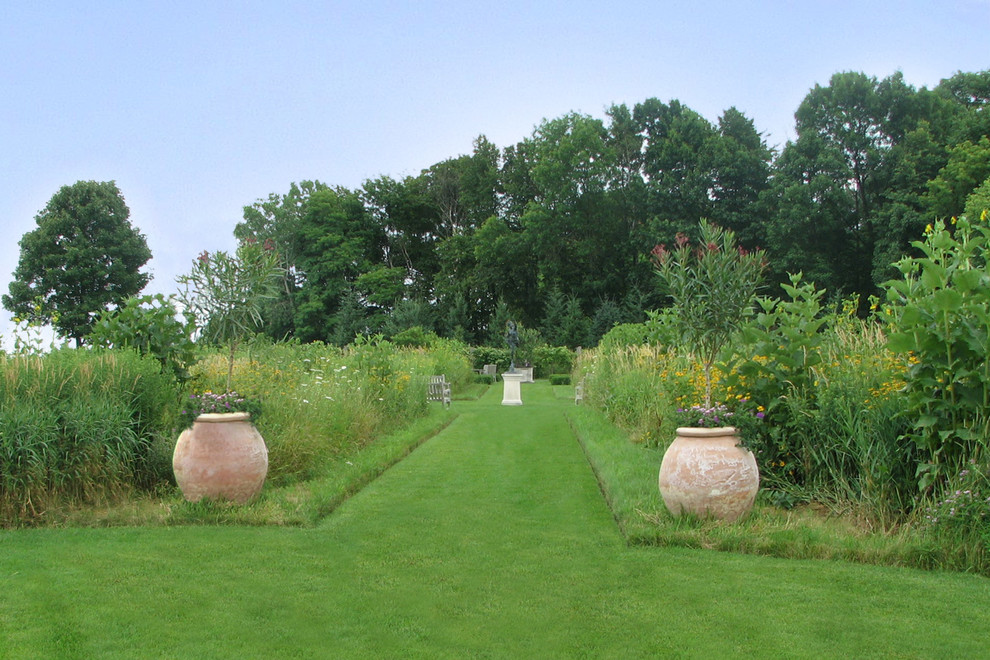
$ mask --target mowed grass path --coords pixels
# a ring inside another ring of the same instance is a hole
[[[476,402],[454,402],[463,412],[451,425],[344,504],[315,529],[219,527],[29,530],[0,533],[0,658],[433,658],[874,657],[965,658],[990,656],[990,581],[980,577],[828,562],[783,560],[679,549],[626,547],[586,460],[564,417],[572,403],[554,398],[550,385],[523,385],[523,407],[502,407],[500,385]]]

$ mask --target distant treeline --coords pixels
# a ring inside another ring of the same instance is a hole
[[[735,231],[742,246],[767,250],[771,288],[797,270],[835,297],[859,294],[864,302],[894,271],[890,264],[912,248],[932,219],[979,212],[990,200],[990,71],[956,74],[931,89],[908,86],[899,72],[882,80],[852,72],[834,74],[828,85],[811,89],[795,113],[797,139],[777,151],[769,147],[751,118],[730,107],[713,123],[676,100],[611,106],[604,119],[573,113],[541,122],[527,139],[503,149],[478,136],[471,153],[439,162],[413,177],[368,179],[358,191],[308,180],[247,207],[235,237],[275,243],[287,269],[281,296],[267,309],[266,332],[272,336],[346,343],[359,332],[396,333],[415,326],[473,343],[500,342],[505,320],[512,317],[554,345],[591,345],[617,322],[641,322],[645,310],[666,305],[649,257],[653,246],[673,243],[677,232],[694,233],[702,217]]]

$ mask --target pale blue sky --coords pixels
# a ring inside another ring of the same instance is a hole
[[[881,78],[900,70],[911,85],[931,87],[956,72],[990,69],[990,0],[732,2],[702,1],[404,2],[373,0],[350,2],[70,1],[0,2],[0,290],[5,292],[19,254],[17,242],[58,188],[79,180],[116,180],[131,210],[131,221],[146,235],[153,254],[149,292],[173,292],[175,279],[200,251],[233,248],[232,231],[246,205],[307,178],[356,189],[366,178],[413,175],[441,160],[467,153],[480,133],[502,148],[527,137],[538,122],[573,110],[602,118],[609,104],[675,98],[713,121],[728,107],[737,106],[775,146],[793,137],[793,113],[809,89],[839,71],[861,71]],[[0,331],[7,326],[8,312],[1,310]]]

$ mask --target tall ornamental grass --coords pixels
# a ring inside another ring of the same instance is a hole
[[[35,523],[53,508],[112,501],[140,489],[151,489],[170,478],[170,444],[178,396],[173,380],[161,374],[158,362],[129,351],[98,351],[63,349],[44,355],[0,356],[0,526]]]
[[[575,382],[583,380],[585,384],[585,399],[593,406],[603,411],[612,422],[629,432],[634,441],[650,447],[667,446],[673,437],[677,424],[674,414],[679,404],[691,390],[692,362],[675,351],[645,344],[628,346],[615,343],[603,344],[597,349],[583,351],[575,365]]]

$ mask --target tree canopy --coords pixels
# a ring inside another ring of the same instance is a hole
[[[683,233],[695,240],[701,218],[734,232],[743,248],[766,250],[770,285],[785,284],[796,271],[834,296],[859,294],[864,303],[894,271],[892,267],[935,217],[960,213],[981,203],[989,176],[990,72],[958,73],[932,89],[911,87],[899,72],[880,80],[858,72],[841,72],[811,89],[795,112],[796,139],[774,151],[751,118],[732,106],[713,122],[676,99],[610,106],[601,118],[574,112],[541,121],[526,138],[501,148],[479,135],[470,153],[445,159],[410,177],[380,176],[354,191],[306,182],[247,208],[237,237],[273,238],[288,259],[282,321],[268,327],[304,340],[350,341],[354,332],[392,332],[414,321],[426,330],[473,341],[499,336],[499,323],[510,317],[555,342],[590,346],[615,323],[642,321],[644,312],[667,304],[649,260],[651,250]]]
[[[99,313],[122,305],[125,300],[141,291],[151,277],[140,270],[152,256],[144,237],[129,221],[130,212],[115,182],[81,181],[60,189],[36,217],[37,228],[25,234],[20,241],[20,258],[7,294],[3,296],[3,306],[18,317],[36,322],[52,324],[60,334],[81,344]]]

